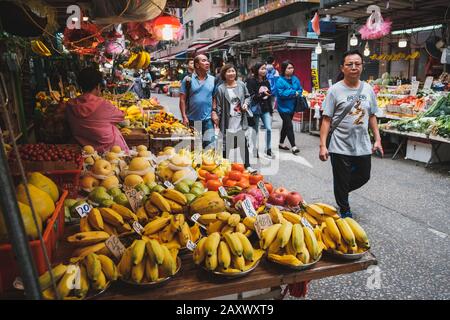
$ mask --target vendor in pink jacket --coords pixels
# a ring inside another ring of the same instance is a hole
[[[109,151],[113,146],[117,145],[121,147],[123,151],[128,152],[129,149],[121,133],[115,125],[124,120],[124,113],[115,107],[108,101],[100,97],[100,85],[102,81],[102,74],[97,70],[93,68],[85,68],[80,73],[78,77],[78,85],[82,88],[83,94],[76,98],[68,101],[66,109],[66,118],[70,126],[72,134],[76,141],[82,145],[91,145],[99,152]]]

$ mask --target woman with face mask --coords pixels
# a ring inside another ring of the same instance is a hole
[[[295,138],[292,121],[294,113],[297,97],[302,95],[303,90],[299,79],[294,74],[294,65],[288,59],[281,64],[281,72],[276,84],[278,110],[283,123],[280,138],[279,150],[290,150],[284,143],[286,136],[291,144],[291,150],[293,154],[297,154],[300,150],[296,147]]]
[[[213,113],[217,114],[218,119],[217,123],[223,136],[223,143],[224,157],[229,158],[229,152],[231,148],[239,147],[246,169],[250,172],[257,171],[250,167],[247,140],[245,137],[245,132],[248,127],[247,110],[250,103],[250,96],[245,84],[237,79],[237,75],[235,67],[231,64],[227,64],[221,68],[220,76],[223,81],[217,88],[214,96],[213,109]]]
[[[252,69],[253,76],[247,81],[247,87],[251,96],[251,110],[254,116],[252,126],[254,131],[253,134],[252,141],[254,148],[254,152],[257,153],[258,149],[257,143],[258,139],[259,121],[261,119],[266,130],[266,137],[265,154],[268,158],[273,159],[273,155],[271,146],[272,122],[272,115],[273,111],[272,104],[272,94],[270,84],[266,77],[267,72],[265,63],[256,63]]]

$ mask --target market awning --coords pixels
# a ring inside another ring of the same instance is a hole
[[[189,53],[195,52],[201,48],[202,48],[210,44],[212,42],[210,41],[206,41],[208,42],[196,43],[190,46],[187,50],[188,54]]]
[[[205,53],[206,53],[213,49],[218,48],[223,45],[235,38],[236,38],[240,35],[231,35],[233,36],[229,36],[222,39],[217,40],[208,45],[203,47],[196,52],[200,54]]]

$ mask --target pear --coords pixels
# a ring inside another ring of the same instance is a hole
[[[100,207],[104,207],[108,208],[112,206],[115,202],[111,199],[104,199],[106,200],[102,200],[100,204],[102,206]]]
[[[194,200],[195,200],[197,196],[194,194],[190,193],[186,193],[185,196],[186,198],[188,203],[190,203]]]
[[[182,182],[183,182],[189,186],[189,188],[191,188],[195,182],[194,180],[188,179],[183,179]]]
[[[59,193],[57,185],[50,179],[42,174],[38,172],[33,172],[28,175],[28,182],[33,185],[49,194],[53,201],[56,202],[59,198]]]
[[[51,216],[55,209],[55,205],[51,197],[45,192],[31,184],[28,184],[28,187],[32,203],[36,213],[41,217],[42,221],[45,221]],[[26,195],[25,186],[22,184],[20,184],[17,189],[17,200],[23,203],[23,204],[30,205],[30,204]]]
[[[121,194],[122,194],[122,192],[120,188],[119,187],[115,187],[113,188],[109,190],[108,189],[108,194],[109,194],[113,197],[115,197]]]
[[[192,194],[196,196],[199,196],[203,194],[204,192],[204,188],[202,185],[202,188],[199,188],[195,187],[190,190],[190,194]]]
[[[120,193],[122,194],[116,196],[115,198],[114,196],[114,202],[116,202],[118,204],[125,206],[129,206],[129,202],[128,199],[124,193]]]
[[[101,203],[102,201],[107,200],[112,198],[107,192],[106,188],[100,186],[100,187],[93,188],[95,189],[90,193],[89,194],[89,199],[97,203]]]
[[[152,190],[152,192],[160,193],[160,194],[167,188],[162,187],[164,186],[159,185],[155,186]]]
[[[157,185],[157,184],[156,182],[152,182],[148,183],[148,181],[146,184],[147,186],[150,190],[151,193],[153,190]]]
[[[73,205],[77,203],[77,200],[73,199],[66,199],[64,202],[64,206],[70,209]]]
[[[191,187],[191,192],[193,188],[197,188],[201,190],[204,190],[205,189],[202,183],[200,182],[197,182],[193,183]]]

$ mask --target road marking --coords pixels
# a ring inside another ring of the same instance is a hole
[[[441,238],[444,239],[447,237],[447,234],[444,233],[437,230],[431,228],[427,228],[427,229]]]

